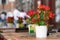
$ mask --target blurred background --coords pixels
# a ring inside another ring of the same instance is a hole
[[[49,6],[54,14],[56,14],[54,19],[53,20],[49,20],[49,23],[52,25],[49,25],[53,27],[51,28],[56,28],[60,30],[60,17],[59,19],[60,15],[60,0],[0,0],[0,15],[2,11],[3,12],[4,10],[4,12],[8,12],[9,10],[13,11],[14,8],[17,8],[19,11],[23,9],[25,12],[28,12],[28,10],[32,9],[36,11],[37,6],[41,4],[43,4]]]

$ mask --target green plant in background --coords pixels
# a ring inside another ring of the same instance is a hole
[[[7,23],[13,23],[14,19],[13,17],[8,17],[7,19]]]
[[[17,21],[20,25],[23,21],[23,19],[19,17],[18,21]]]
[[[19,28],[24,28],[23,20],[20,16],[18,20]]]

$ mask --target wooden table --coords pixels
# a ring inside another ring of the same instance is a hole
[[[60,37],[55,37],[49,36],[46,38],[41,38],[43,39],[39,38],[37,38],[34,36],[28,34],[30,33],[26,32],[23,32],[19,33],[1,33],[2,36],[4,36],[5,40],[60,40]]]

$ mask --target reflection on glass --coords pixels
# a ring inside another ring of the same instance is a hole
[[[30,9],[34,9],[34,0],[18,0],[16,3],[17,8],[21,10],[22,8],[24,11],[28,11]]]
[[[56,0],[56,22],[59,22],[60,20],[60,0]]]

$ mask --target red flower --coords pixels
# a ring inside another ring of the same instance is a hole
[[[28,13],[28,14],[31,18],[30,22],[34,23],[35,24],[42,25],[49,24],[46,22],[50,19],[49,18],[53,19],[55,16],[51,11],[49,6],[43,5],[39,5],[37,11],[34,12],[33,10],[29,10]],[[40,22],[41,22],[41,23],[40,24]]]
[[[55,15],[51,12],[49,13],[49,17],[53,19]]]
[[[47,6],[46,5],[45,10],[49,10],[51,9]]]
[[[29,10],[28,13],[29,17],[30,16],[34,15],[34,11],[33,10]]]
[[[51,9],[49,7],[44,5],[40,5],[39,7],[38,5],[38,9],[49,10]]]
[[[32,20],[33,23],[36,22],[36,21],[33,17]]]
[[[12,22],[14,19],[14,17],[8,17],[7,20],[7,22]]]
[[[44,5],[40,5],[40,9],[43,9],[45,6]]]
[[[45,5],[42,5],[38,6],[38,9],[44,9],[45,7]]]
[[[34,13],[38,14],[40,12],[37,11]]]

